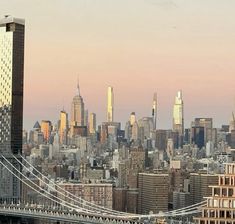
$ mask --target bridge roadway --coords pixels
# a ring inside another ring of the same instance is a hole
[[[102,214],[101,215],[97,214],[82,214],[75,211],[72,212],[70,211],[61,210],[49,208],[39,208],[32,206],[26,206],[11,204],[13,205],[7,205],[1,204],[0,207],[0,215],[4,216],[8,216],[25,218],[44,219],[53,221],[57,221],[73,223],[86,224],[133,224],[150,223],[143,220],[142,221],[137,219],[138,218],[124,217],[109,217],[108,215]]]

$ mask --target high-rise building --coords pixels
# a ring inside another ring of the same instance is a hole
[[[156,130],[156,125],[157,127],[156,123],[157,125],[157,93],[154,93],[153,102],[152,110],[153,124],[153,129]]]
[[[41,132],[43,133],[44,141],[44,142],[48,143],[50,138],[52,129],[52,125],[51,121],[46,120],[42,120],[41,125]]]
[[[114,120],[114,98],[113,87],[108,87],[107,105],[107,122],[113,122]]]
[[[11,154],[21,154],[22,148],[23,112],[23,100],[24,66],[24,42],[25,24],[24,20],[11,17],[12,16],[5,16],[0,22],[0,95],[0,154],[5,154],[15,167],[20,170],[20,165],[12,158]],[[20,195],[20,183],[14,176],[0,165],[0,197],[2,200],[11,198],[12,199],[18,199]],[[4,163],[3,159],[0,160]]]
[[[84,126],[88,127],[89,125],[89,112],[87,108],[85,111],[84,109]]]
[[[235,115],[233,111],[232,114],[230,121],[229,128],[229,132],[232,132],[230,131],[235,130]]]
[[[89,120],[89,133],[92,134],[96,133],[96,114],[94,113],[90,113]]]
[[[208,186],[215,185],[218,181],[218,177],[217,175],[207,174],[195,173],[191,173],[190,176],[190,190],[191,204],[201,203],[199,202],[203,201],[204,196],[205,197],[207,197],[211,195],[211,188]]]
[[[136,116],[135,112],[132,112],[130,115],[130,123],[132,127],[136,121]]]
[[[213,125],[213,119],[211,118],[195,118],[194,122],[192,122],[192,127],[203,127],[204,129],[204,144],[205,146],[208,141],[212,141],[212,137]]]
[[[173,109],[173,130],[178,132],[180,136],[183,136],[184,134],[184,106],[182,96],[182,91],[178,91],[177,94],[176,98],[175,96],[175,101]]]
[[[68,127],[68,115],[63,109],[60,113],[60,123],[59,132],[60,140],[60,144],[65,144],[65,146],[68,142],[67,143]]]
[[[192,127],[191,130],[191,143],[195,144],[201,149],[205,144],[205,131],[204,127],[196,126],[198,127]]]
[[[80,93],[80,90],[79,81],[77,85],[77,90],[78,90],[77,94],[73,99],[71,107],[71,126],[83,126],[85,125],[84,116],[84,102],[82,97]]]
[[[152,212],[155,214],[161,211],[165,213],[168,209],[168,199],[169,179],[169,175],[167,174],[161,174],[143,173],[139,173],[138,176],[138,186],[139,190],[138,203],[138,213],[141,214],[150,214],[148,213]]]
[[[152,117],[144,117],[138,120],[138,125],[140,129],[143,128],[143,136],[139,135],[142,137],[141,139],[142,143],[144,139],[147,139],[151,137],[151,132],[152,132],[154,128],[153,119]]]

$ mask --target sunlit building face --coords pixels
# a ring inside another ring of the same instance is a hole
[[[177,96],[176,95],[173,111],[173,130],[178,132],[181,135],[183,135],[184,131],[184,117],[183,110],[184,110],[183,106],[182,92],[180,91],[178,91]]]
[[[107,121],[109,122],[113,122],[114,120],[114,98],[113,87],[108,87],[108,91],[107,106]]]

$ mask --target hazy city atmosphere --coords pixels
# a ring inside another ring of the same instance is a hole
[[[12,0],[2,0],[0,4],[0,224],[53,224],[81,223],[85,224],[235,224],[235,108],[234,75],[235,69],[233,61],[235,49],[234,41],[235,33],[234,11],[235,1],[171,0],[128,0],[124,1],[92,0],[69,1],[61,0],[46,1]]]
[[[116,119],[125,124],[129,113],[135,111],[138,117],[148,116],[153,92],[158,92],[159,106],[159,128],[172,128],[172,107],[176,91],[182,88],[185,102],[185,122],[188,127],[193,117],[213,117],[216,126],[218,127],[227,122],[231,115],[231,111],[235,105],[235,98],[232,84],[235,80],[233,59],[235,50],[234,40],[235,36],[235,28],[234,12],[235,2],[230,0],[219,1],[215,0],[128,0],[122,1],[108,0],[81,0],[77,1],[65,0],[55,0],[51,1],[41,0],[21,0],[0,0],[1,15],[11,15],[26,19],[25,72],[24,126],[28,130],[39,119],[49,119],[55,122],[58,118],[58,111],[64,107],[69,112],[71,100],[76,91],[77,74],[80,74],[81,89],[87,108],[97,113],[98,122],[104,121],[106,116],[106,86],[113,86],[115,90],[115,103]]]

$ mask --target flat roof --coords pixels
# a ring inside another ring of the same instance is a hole
[[[22,24],[20,25],[25,25],[25,20],[23,19],[17,18],[11,17],[13,16],[6,15],[4,18],[0,19],[0,25],[11,23]]]

